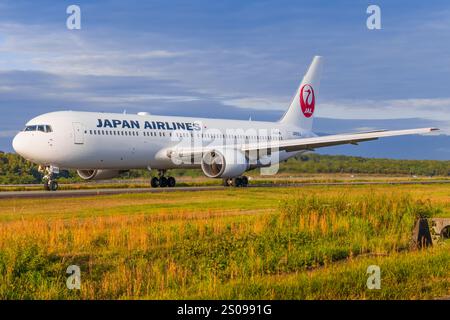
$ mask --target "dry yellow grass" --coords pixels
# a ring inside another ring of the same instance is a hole
[[[131,195],[47,200],[0,200],[0,298],[191,298],[262,298],[331,297],[342,298],[339,281],[330,275],[336,262],[348,259],[341,271],[345,274],[342,292],[349,292],[351,275],[359,279],[363,264],[354,262],[355,257],[364,254],[386,255],[386,265],[394,271],[393,279],[404,270],[395,268],[394,258],[408,266],[414,261],[410,256],[397,256],[398,252],[408,250],[409,234],[414,217],[419,212],[429,213],[442,207],[442,214],[449,214],[450,191],[446,185],[427,186],[318,187],[222,190],[205,192]],[[414,253],[412,257],[420,256],[423,268],[408,276],[408,281],[424,270],[427,259],[440,262],[429,271],[433,277],[443,279],[450,277],[442,268],[450,266],[448,251],[437,249],[423,254]],[[82,272],[82,290],[70,291],[65,286],[65,269],[72,264],[80,265]],[[398,296],[402,298],[429,297],[430,293],[421,295],[412,288],[401,293],[393,280],[384,297]],[[331,278],[338,281],[333,291],[315,292],[311,286],[316,285],[321,278],[326,288]],[[360,289],[349,296],[355,298],[372,298]],[[322,272],[304,278],[309,269],[320,267]],[[430,294],[444,294],[449,286],[440,286]],[[286,292],[275,281],[274,275],[282,277]],[[242,294],[235,290],[242,288]]]

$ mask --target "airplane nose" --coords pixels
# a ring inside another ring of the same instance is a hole
[[[25,149],[24,144],[23,137],[21,136],[21,132],[14,137],[12,145],[15,152],[19,154],[19,155],[23,155]]]

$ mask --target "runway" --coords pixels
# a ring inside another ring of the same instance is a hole
[[[55,198],[74,197],[115,195],[122,194],[155,193],[180,192],[188,192],[209,191],[229,189],[234,187],[214,186],[193,186],[191,187],[157,188],[115,188],[70,190],[60,190],[55,192],[42,190],[43,191],[10,191],[0,192],[0,199],[31,198]],[[424,180],[422,181],[379,181],[357,182],[340,182],[306,183],[268,184],[258,184],[250,185],[246,188],[259,188],[282,187],[296,187],[319,186],[340,186],[363,185],[415,185],[438,184],[450,184],[450,180]]]

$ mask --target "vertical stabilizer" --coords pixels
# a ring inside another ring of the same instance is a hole
[[[320,56],[315,56],[294,96],[294,97],[288,109],[279,122],[288,125],[293,125],[301,128],[305,130],[311,130],[312,128],[313,119],[316,108],[318,93],[323,62],[323,58]]]

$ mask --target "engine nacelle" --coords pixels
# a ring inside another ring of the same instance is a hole
[[[77,174],[84,180],[102,180],[114,178],[120,175],[123,171],[119,170],[106,170],[91,169],[87,170],[77,170]]]
[[[249,161],[242,152],[238,150],[225,148],[226,149],[216,150],[210,151],[204,154],[201,162],[201,166],[203,173],[207,176],[211,178],[231,178],[236,177],[242,175],[245,171],[249,169]]]

